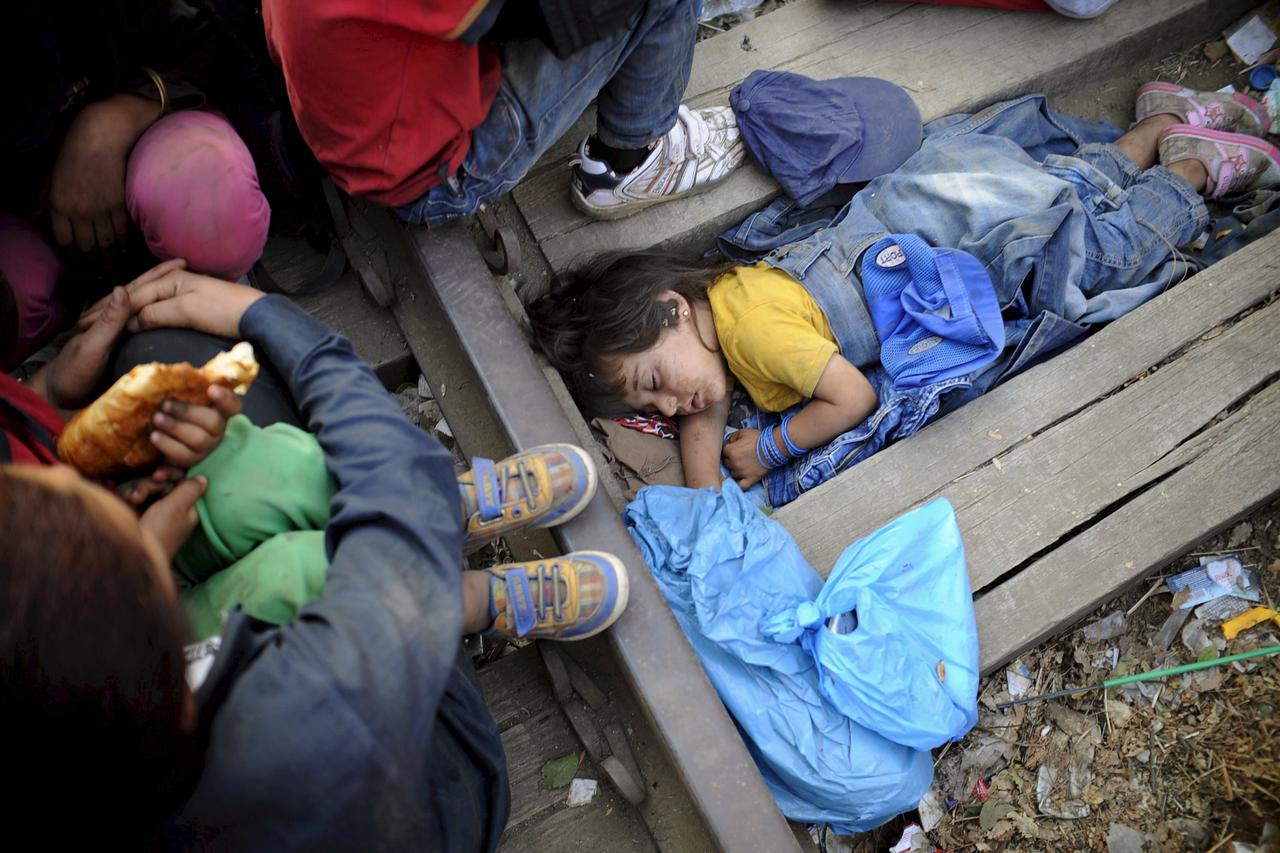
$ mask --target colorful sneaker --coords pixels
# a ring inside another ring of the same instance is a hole
[[[1165,82],[1150,82],[1139,88],[1135,107],[1136,121],[1141,121],[1153,115],[1172,114],[1188,125],[1214,130],[1229,131],[1261,136],[1269,129],[1270,121],[1261,103],[1240,93],[1198,92]]]
[[[649,156],[631,172],[618,174],[606,162],[590,157],[585,139],[570,160],[572,171],[571,197],[576,207],[595,219],[616,219],[629,216],[653,204],[703,191],[723,179],[744,160],[745,152],[732,109],[726,106],[693,111],[681,104],[675,125],[652,146]]]
[[[494,619],[490,632],[509,638],[571,640],[583,639],[607,629],[625,609],[629,593],[628,578],[624,564],[613,555],[594,551],[580,551],[549,560],[499,565],[486,570],[490,575],[490,612]]]
[[[1280,186],[1280,151],[1263,140],[1251,136],[1206,129],[1183,124],[1172,125],[1162,133],[1159,142],[1159,162],[1166,166],[1185,160],[1196,160],[1203,164],[1208,174],[1205,198],[1215,198],[1263,187]]]
[[[594,495],[598,481],[592,458],[581,448],[567,444],[550,444],[533,448],[497,462],[477,457],[472,459],[473,467],[458,479],[467,518],[464,551],[471,552],[507,533],[526,526],[549,527],[566,522],[582,511]]]

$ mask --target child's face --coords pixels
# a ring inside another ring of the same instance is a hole
[[[712,327],[709,332],[700,328],[699,318],[702,312],[694,310],[688,317],[681,316],[677,324],[663,331],[657,343],[645,351],[624,355],[612,360],[615,373],[623,383],[622,398],[624,403],[638,411],[656,411],[671,417],[695,414],[724,399],[729,390],[728,373]]]

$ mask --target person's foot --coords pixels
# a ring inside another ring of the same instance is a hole
[[[1263,140],[1248,135],[1229,133],[1182,124],[1169,126],[1161,135],[1158,149],[1160,163],[1166,166],[1185,160],[1195,160],[1203,165],[1207,173],[1207,180],[1204,194],[1206,198],[1217,198],[1258,188],[1280,185],[1280,151]]]
[[[681,105],[675,126],[653,145],[647,158],[631,172],[616,173],[607,162],[591,157],[585,139],[570,160],[572,171],[571,196],[575,206],[591,217],[599,219],[616,219],[626,217],[654,204],[705,190],[726,177],[745,158],[745,147],[741,140],[732,109],[726,106],[693,111]]]
[[[1136,121],[1140,122],[1153,115],[1168,114],[1176,116],[1183,124],[1214,130],[1228,131],[1260,136],[1265,134],[1270,124],[1263,105],[1253,99],[1238,93],[1198,92],[1167,82],[1150,82],[1139,88],[1135,107]]]
[[[478,457],[472,459],[473,467],[458,479],[467,522],[464,551],[471,552],[514,530],[528,526],[549,527],[568,521],[582,511],[593,496],[597,485],[595,466],[590,456],[581,448],[567,444],[551,444],[537,447],[496,462]]]
[[[489,611],[493,619],[490,632],[509,638],[568,640],[584,639],[608,628],[625,609],[630,591],[625,565],[611,554],[593,551],[579,551],[550,560],[499,565],[486,570],[489,575]]]

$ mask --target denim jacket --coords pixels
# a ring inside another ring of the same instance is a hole
[[[1203,225],[1204,206],[1188,187],[1153,199],[1132,195],[1083,155],[1082,147],[1098,149],[1118,136],[1116,128],[1055,114],[1038,94],[993,105],[980,113],[945,117],[927,125],[923,147],[895,172],[875,179],[840,209],[802,210],[791,199],[781,198],[719,237],[721,252],[740,262],[760,261],[789,273],[807,289],[824,312],[843,356],[865,372],[879,361],[879,346],[856,272],[862,252],[886,233],[915,233],[933,246],[962,249],[984,264],[995,286],[1005,319],[1007,348],[994,363],[970,376],[909,391],[894,389],[874,370],[867,374],[879,395],[878,409],[863,424],[768,477],[771,504],[778,506],[879,449],[890,440],[911,434],[939,412],[950,410],[1075,341],[1096,323],[1112,320],[1163,291],[1183,268],[1170,260],[1160,237],[1177,245],[1189,241]]]
[[[239,330],[278,369],[326,453],[326,461],[338,485],[325,535],[330,564],[324,594],[288,623],[268,626],[234,610],[222,627],[222,649],[195,697],[202,750],[192,766],[184,801],[163,829],[164,847],[250,850],[493,849],[507,820],[509,799],[502,745],[477,687],[456,662],[463,628],[459,564],[463,523],[450,453],[408,421],[347,341],[278,294],[261,298],[245,312]]]

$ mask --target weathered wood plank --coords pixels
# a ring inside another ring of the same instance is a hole
[[[532,645],[509,653],[479,670],[478,682],[486,704],[500,732],[541,713],[548,707],[555,707],[555,700],[551,684],[541,660]]]
[[[1104,17],[1085,22],[1049,15],[1033,15],[928,6],[896,6],[801,0],[699,45],[686,99],[696,105],[726,102],[728,91],[757,66],[796,71],[819,77],[853,75],[876,76],[897,81],[910,89],[926,119],[971,109],[1025,91],[1043,91],[1052,96],[1146,55],[1155,46],[1164,52],[1195,41],[1231,22],[1253,4],[1250,0],[1135,0],[1114,6]],[[655,207],[618,222],[590,222],[569,204],[563,157],[591,128],[591,118],[575,127],[513,194],[551,267],[559,269],[599,250],[693,243],[704,240],[767,201],[779,191],[772,179],[755,166],[740,170],[713,192]],[[741,50],[744,35],[757,50]]]
[[[350,340],[358,355],[372,367],[383,383],[392,386],[416,377],[417,372],[408,346],[390,310],[379,306],[366,293],[354,274],[349,269],[330,287],[317,293],[291,297],[303,309],[342,334]]]
[[[1145,574],[1156,571],[1194,545],[1275,497],[1280,489],[1280,385],[1271,384],[1233,414],[1191,442],[1170,461],[1179,466],[1164,479],[982,597],[975,604],[983,672],[989,672],[1056,631],[1084,615]]]
[[[541,782],[541,768],[548,761],[570,753],[579,754],[581,747],[555,699],[541,661],[532,645],[506,656],[481,670],[478,675],[478,681],[486,702],[498,725],[507,759],[511,790],[512,808],[509,826],[525,822],[553,809],[564,799],[565,791],[543,789]]]
[[[570,809],[565,805],[568,788],[548,789],[542,785],[541,769],[547,761],[572,753],[581,755],[584,750],[554,696],[550,680],[535,647],[531,645],[506,655],[478,672],[478,681],[485,701],[498,726],[507,758],[512,800],[508,831],[498,848],[505,853],[524,851],[599,850],[599,843],[617,841],[606,848],[624,853],[649,853],[656,849],[641,814],[612,789],[605,774],[586,759],[577,775],[598,780],[601,788],[589,806]]]
[[[514,826],[554,810],[563,802],[567,793],[567,789],[548,789],[543,786],[541,771],[547,761],[572,753],[576,755],[582,753],[582,747],[573,733],[558,706],[553,703],[542,708],[531,717],[508,728],[500,735],[506,753],[512,803],[509,825]]]
[[[1074,347],[943,418],[908,439],[882,451],[773,514],[795,537],[811,565],[825,573],[847,544],[933,496],[953,480],[986,464],[1018,443],[1081,410],[1236,315],[1266,299],[1280,284],[1280,234],[1274,234],[1231,256],[1115,322]]]
[[[1198,344],[1162,368],[999,457],[1001,465],[989,465],[941,490],[954,506],[966,546],[972,588],[977,591],[1054,544],[1061,537],[1089,522],[1110,506],[1138,492],[1161,475],[1153,465],[1193,435],[1210,425],[1213,418],[1280,373],[1280,359],[1274,358],[1280,303],[1273,303],[1212,339]]]
[[[566,806],[543,816],[533,825],[510,825],[498,848],[499,853],[620,853],[657,853],[658,849],[642,820],[611,787],[601,772],[592,776],[600,783],[595,800],[585,806],[570,808]],[[676,847],[671,850],[690,849]]]
[[[380,307],[366,294],[353,273],[348,269],[336,283],[320,292],[290,297],[302,308],[348,338],[357,352],[375,371],[384,384],[394,384],[416,376],[411,354],[390,310]],[[305,285],[321,271],[325,258],[303,239],[283,236],[271,236],[264,251],[263,263],[278,286],[287,292]]]

